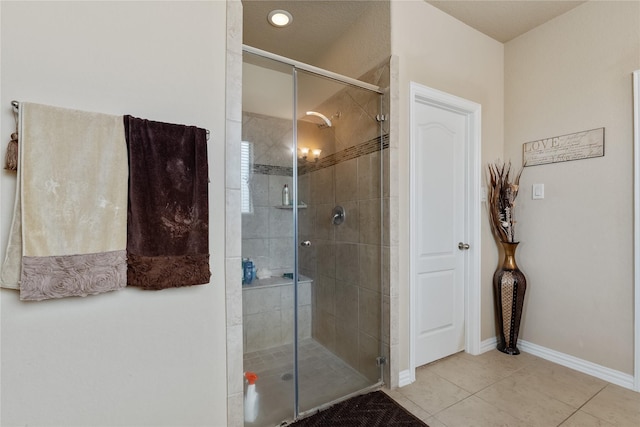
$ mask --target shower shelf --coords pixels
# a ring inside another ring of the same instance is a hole
[[[275,208],[280,209],[293,209],[293,205],[276,205]],[[308,206],[304,203],[301,203],[297,205],[298,209],[306,209],[307,207]]]

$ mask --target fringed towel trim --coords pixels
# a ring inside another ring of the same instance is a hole
[[[140,287],[149,290],[158,290],[167,288],[205,284],[209,283],[211,274],[209,268],[209,255],[160,256],[139,256],[128,253],[128,285]]]
[[[126,286],[126,250],[120,250],[111,252],[65,256],[33,257],[23,256],[23,278],[20,288],[20,299],[33,301],[74,296],[85,296],[117,290]]]

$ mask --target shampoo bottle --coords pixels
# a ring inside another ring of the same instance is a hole
[[[289,189],[287,184],[285,184],[282,191],[282,204],[283,206],[287,206],[290,205],[290,198]]]
[[[253,422],[256,420],[258,413],[259,405],[258,401],[259,397],[255,387],[256,387],[255,382],[258,377],[255,373],[251,372],[246,372],[245,377],[248,382],[247,390],[245,395],[244,404],[244,418],[246,422]]]

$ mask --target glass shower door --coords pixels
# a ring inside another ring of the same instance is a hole
[[[379,93],[319,76],[279,61],[244,52],[241,180],[242,206],[242,256],[244,266],[253,264],[258,277],[246,276],[243,286],[244,371],[256,373],[255,384],[245,383],[245,426],[273,426],[373,386],[381,382],[383,275],[383,140],[376,117],[380,112],[381,97]],[[257,391],[258,399],[252,399],[253,391]]]
[[[298,271],[300,279],[310,279],[310,289],[300,281],[298,288],[297,324],[298,328],[297,366],[298,370],[298,410],[301,414],[374,385],[381,381],[382,373],[379,363],[381,354],[382,260],[382,230],[383,202],[381,185],[383,158],[379,124],[376,119],[380,112],[381,94],[296,69],[297,188]]]
[[[292,202],[294,195],[294,155],[293,67],[245,52],[243,67],[243,92],[241,182],[242,218],[242,262],[251,261],[258,278],[245,279],[242,286],[244,349],[244,371],[257,374],[254,386],[258,398],[254,400],[249,383],[245,380],[245,426],[273,426],[294,418],[295,384],[294,356],[295,350],[294,330],[295,324],[293,274],[295,270],[294,213]]]

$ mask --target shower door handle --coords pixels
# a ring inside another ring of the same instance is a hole
[[[311,246],[311,241],[307,240],[300,243],[301,246],[306,247]]]

